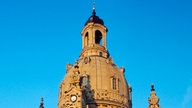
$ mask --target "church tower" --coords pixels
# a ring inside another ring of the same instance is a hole
[[[131,89],[125,78],[124,74],[125,70],[124,68],[120,68],[116,65],[114,63],[107,49],[107,44],[106,39],[107,29],[104,25],[104,21],[96,15],[95,7],[93,7],[93,11],[91,15],[85,24],[83,29],[81,33],[82,37],[82,51],[80,54],[79,60],[76,61],[75,64],[66,64],[66,74],[60,85],[59,97],[58,102],[58,108],[132,108]]]

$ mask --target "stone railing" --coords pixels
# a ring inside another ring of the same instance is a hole
[[[117,102],[123,104],[128,104],[128,100],[126,96],[122,95],[121,95],[118,93],[110,91],[104,90],[95,90],[94,94],[94,98],[97,99],[103,99],[104,100]]]

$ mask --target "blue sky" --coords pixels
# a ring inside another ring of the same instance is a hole
[[[115,64],[126,69],[125,76],[127,80],[133,88],[133,108],[148,108],[148,99],[150,91],[150,84],[154,82],[157,95],[160,99],[160,104],[162,108],[192,108],[192,13],[192,0],[114,0],[96,0],[96,11],[98,16],[103,19],[108,29],[107,40],[107,46],[111,56],[114,60]],[[45,98],[45,108],[57,108],[59,85],[63,78],[66,72],[65,65],[68,63],[74,63],[81,51],[81,37],[80,33],[83,28],[85,23],[92,12],[92,3],[94,0],[38,0],[1,0],[0,3],[0,108],[38,108],[41,96]]]

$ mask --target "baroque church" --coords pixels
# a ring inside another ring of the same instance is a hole
[[[82,50],[79,57],[79,60],[76,61],[75,64],[66,64],[66,74],[60,85],[60,89],[58,99],[58,108],[132,108],[132,90],[124,75],[125,70],[124,68],[120,68],[114,63],[112,58],[111,58],[107,48],[107,43],[106,38],[108,30],[104,24],[104,21],[96,15],[96,11],[93,6],[93,10],[92,14],[86,22],[82,31],[81,30],[82,40]],[[149,99],[148,97],[149,108],[160,108],[159,104],[159,99],[156,95],[154,85],[151,85],[151,91]],[[42,99],[39,108],[44,108],[43,104],[43,97]]]

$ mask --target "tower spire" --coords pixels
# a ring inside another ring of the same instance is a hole
[[[160,108],[159,103],[159,99],[156,95],[155,91],[154,84],[151,84],[151,91],[149,99],[148,97],[149,108]]]
[[[44,105],[43,107],[44,103],[44,101],[43,103],[44,99],[42,97],[41,100],[39,108],[44,108]]]
[[[96,10],[95,12],[96,8],[96,2],[93,2],[92,7],[93,5],[92,9],[93,11],[92,13],[95,17],[96,13]]]

